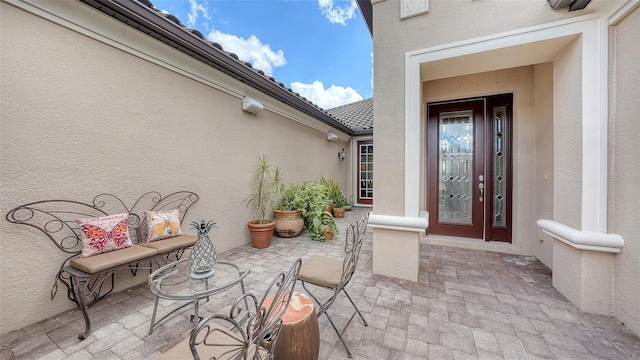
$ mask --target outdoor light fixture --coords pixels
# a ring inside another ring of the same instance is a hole
[[[340,162],[344,161],[346,157],[345,148],[341,148],[343,149],[338,153],[338,158]]]
[[[337,135],[329,131],[326,136],[327,136],[327,140],[330,141],[335,141],[338,137]]]
[[[589,4],[591,0],[573,0],[569,6],[569,12],[583,9]]]
[[[247,112],[254,114],[256,114],[262,110],[263,110],[263,105],[257,100],[253,98],[246,96],[242,99],[241,105],[242,103],[242,109]]]
[[[569,11],[574,11],[583,9],[589,4],[591,0],[547,0],[550,6],[555,10],[561,9],[562,8],[569,7]]]

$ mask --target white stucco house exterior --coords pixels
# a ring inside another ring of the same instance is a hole
[[[245,224],[252,214],[242,203],[248,192],[256,155],[267,153],[273,162],[285,168],[288,183],[334,176],[358,205],[373,206],[374,273],[417,280],[421,242],[535,256],[553,270],[554,285],[582,311],[612,315],[640,335],[640,219],[640,153],[635,142],[640,134],[638,94],[640,90],[640,13],[638,0],[592,1],[582,10],[553,9],[546,1],[357,0],[374,40],[374,96],[355,107],[373,114],[374,128],[358,114],[321,110],[280,83],[153,9],[146,0],[87,0],[69,1],[1,0],[0,5],[0,214],[26,202],[47,199],[90,199],[101,191],[132,199],[146,191],[169,192],[184,189],[198,193],[201,201],[188,215],[193,219],[214,218],[219,225],[217,251],[227,251],[250,241]],[[50,300],[50,289],[63,258],[37,231],[0,221],[0,335],[42,320],[75,306],[61,295]],[[242,110],[242,100],[249,96],[264,107],[257,114]],[[117,291],[146,280],[119,278]],[[311,167],[299,151],[288,151],[291,147],[317,154]],[[219,204],[232,204],[223,213]],[[345,161],[335,156],[345,150]]]
[[[370,224],[374,227],[374,272],[416,281],[418,275],[420,242],[535,256],[553,270],[553,285],[582,311],[612,315],[640,334],[640,237],[640,174],[639,151],[635,140],[640,134],[638,93],[640,89],[640,10],[638,1],[593,1],[582,9],[554,8],[546,1],[358,0],[374,40],[374,137],[376,170],[376,192]]]

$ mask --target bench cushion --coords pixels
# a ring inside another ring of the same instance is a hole
[[[96,273],[126,264],[157,255],[159,253],[156,249],[145,247],[138,245],[133,245],[133,246],[126,248],[108,252],[86,258],[75,257],[70,260],[70,266],[90,274]]]
[[[149,242],[142,242],[138,243],[138,245],[149,248],[154,249],[160,254],[164,254],[177,249],[182,248],[186,248],[194,245],[198,237],[191,235],[182,235],[175,237]]]
[[[299,274],[298,279],[302,281],[330,288],[334,288],[337,286],[341,279],[343,267],[343,261],[319,255],[312,255],[309,259],[302,264]]]

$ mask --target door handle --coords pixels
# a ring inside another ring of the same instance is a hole
[[[478,186],[480,191],[480,194],[479,201],[482,202],[484,201],[484,185],[483,180],[484,182],[484,177],[483,175],[479,175],[478,178],[479,182]]]

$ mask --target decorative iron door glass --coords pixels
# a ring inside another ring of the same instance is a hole
[[[215,270],[210,276],[201,278],[192,276],[189,264],[189,259],[182,259],[162,267],[151,274],[148,280],[151,292],[156,296],[150,327],[148,334],[152,334],[154,326],[191,303],[195,306],[191,321],[197,323],[199,319],[199,304],[201,300],[208,301],[209,297],[228,290],[239,284],[243,295],[245,292],[244,279],[250,271],[241,265],[230,261],[219,260],[215,266]],[[183,301],[188,302],[169,311],[156,322],[156,317],[160,299]]]
[[[463,112],[441,113],[439,121],[439,172],[438,177],[439,181],[438,188],[439,199],[438,208],[438,221],[444,223],[472,225],[473,212],[472,201],[473,195],[472,180],[474,176],[473,162],[474,156],[474,128],[472,110]]]

